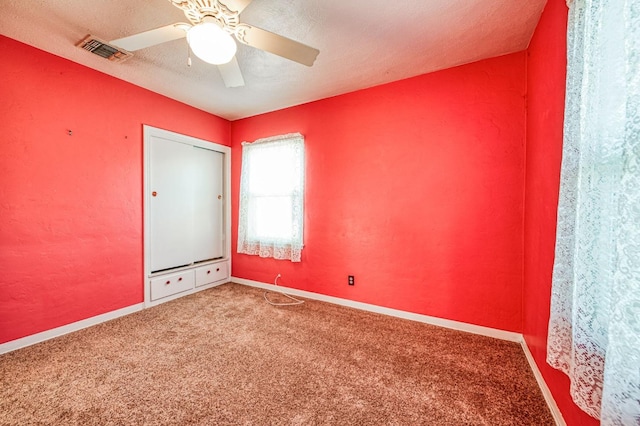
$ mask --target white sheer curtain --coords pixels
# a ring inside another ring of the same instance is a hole
[[[605,425],[640,425],[640,0],[569,0],[567,90],[560,194],[548,342],[547,363],[566,373],[571,380],[571,395],[578,406]]]
[[[278,259],[288,259],[294,262],[300,262],[303,243],[304,168],[304,139],[301,134],[295,133],[256,140],[252,143],[243,142],[240,190],[240,204],[237,252],[264,257],[272,257]]]

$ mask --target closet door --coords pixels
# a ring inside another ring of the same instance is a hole
[[[194,151],[193,146],[168,140],[153,136],[150,142],[150,185],[149,189],[150,249],[150,272],[191,264],[193,261],[193,203],[194,197],[192,160]]]
[[[223,208],[224,204],[223,193],[223,163],[224,157],[222,153],[194,146],[193,150],[192,169],[194,173],[193,178],[194,204],[193,227],[193,261],[195,262],[224,257],[224,243]]]

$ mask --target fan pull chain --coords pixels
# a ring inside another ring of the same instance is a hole
[[[186,45],[187,45],[188,56],[187,61],[187,66],[190,67],[191,67],[192,63],[191,54],[191,50],[189,45],[187,41]]]

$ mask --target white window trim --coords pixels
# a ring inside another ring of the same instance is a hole
[[[239,196],[238,239],[237,253],[256,255],[262,257],[271,257],[277,259],[287,259],[293,262],[300,262],[303,245],[304,217],[304,181],[305,169],[304,138],[299,132],[259,139],[251,143],[243,142],[241,177]],[[262,146],[265,144],[294,144],[297,155],[295,161],[300,162],[295,165],[297,173],[295,175],[296,187],[292,193],[282,194],[292,197],[292,232],[294,236],[292,240],[283,240],[268,238],[256,238],[250,234],[250,203],[252,196],[250,192],[250,175],[251,171],[248,166],[252,148]]]

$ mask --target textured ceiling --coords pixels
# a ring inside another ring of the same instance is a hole
[[[279,34],[319,49],[320,53],[314,66],[310,68],[239,43],[237,58],[245,80],[245,87],[226,89],[216,67],[194,58],[192,67],[187,67],[187,46],[185,40],[177,40],[135,52],[135,57],[121,63],[113,63],[76,47],[77,43],[89,33],[107,41],[177,22],[187,22],[183,13],[166,0],[131,1],[127,0],[92,1],[82,0],[1,0],[0,33],[7,36],[230,120],[246,117],[487,58],[523,50],[527,47],[546,1],[545,0],[255,0],[240,14],[241,21]]]

